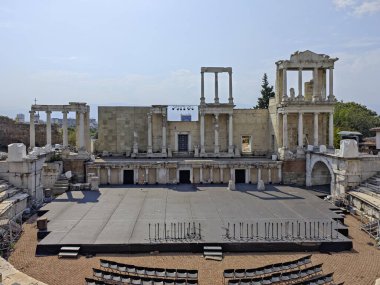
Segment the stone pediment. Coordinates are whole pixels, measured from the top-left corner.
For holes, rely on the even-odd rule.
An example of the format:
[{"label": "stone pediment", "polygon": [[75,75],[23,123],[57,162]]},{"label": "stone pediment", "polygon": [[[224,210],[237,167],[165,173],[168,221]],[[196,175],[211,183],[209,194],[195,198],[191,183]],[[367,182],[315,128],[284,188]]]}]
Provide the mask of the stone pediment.
[{"label": "stone pediment", "polygon": [[330,56],[323,54],[318,54],[313,52],[309,50],[308,50],[301,52],[297,51],[291,55],[290,60],[292,62],[317,62],[330,61],[334,62],[339,59],[337,58],[330,58]]},{"label": "stone pediment", "polygon": [[289,60],[281,60],[276,63],[279,68],[293,69],[303,68],[304,69],[323,68],[327,68],[334,67],[334,62],[338,60],[338,58],[331,58],[330,56],[323,54],[318,54],[308,50],[304,51],[296,51],[291,55]]}]

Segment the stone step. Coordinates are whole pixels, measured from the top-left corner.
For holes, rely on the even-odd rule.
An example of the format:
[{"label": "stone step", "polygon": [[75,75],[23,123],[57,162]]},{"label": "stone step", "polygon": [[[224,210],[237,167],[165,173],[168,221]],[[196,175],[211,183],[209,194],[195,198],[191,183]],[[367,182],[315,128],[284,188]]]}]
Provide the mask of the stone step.
[{"label": "stone step", "polygon": [[81,247],[67,246],[63,246],[65,247],[61,247],[60,250],[62,252],[64,251],[79,252],[80,248]]},{"label": "stone step", "polygon": [[8,189],[9,187],[9,185],[5,183],[1,183],[3,184],[0,184],[0,192],[2,192]]},{"label": "stone step", "polygon": [[204,251],[222,251],[222,247],[220,246],[205,246],[203,247]]},{"label": "stone step", "polygon": [[8,189],[0,193],[0,202],[1,202],[17,194],[17,193],[22,192],[21,190],[14,188],[10,188],[12,189]]},{"label": "stone step", "polygon": [[223,257],[221,256],[205,256],[206,261],[207,260],[222,261],[223,259]]},{"label": "stone step", "polygon": [[59,258],[78,258],[78,254],[80,253],[77,252],[60,252],[58,255]]},{"label": "stone step", "polygon": [[204,256],[223,256],[223,253],[222,252],[210,251],[205,251],[204,254]]}]

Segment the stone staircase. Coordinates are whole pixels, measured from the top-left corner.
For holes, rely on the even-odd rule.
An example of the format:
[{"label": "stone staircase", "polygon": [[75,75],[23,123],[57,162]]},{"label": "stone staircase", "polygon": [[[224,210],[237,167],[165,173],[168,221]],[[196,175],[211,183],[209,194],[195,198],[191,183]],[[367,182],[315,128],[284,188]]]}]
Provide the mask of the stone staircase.
[{"label": "stone staircase", "polygon": [[[13,206],[17,206],[17,213],[15,211],[15,214],[17,214],[23,211],[26,207],[26,200],[28,196],[28,194],[24,193],[23,190],[12,185],[8,182],[4,180],[0,179],[0,218],[4,216],[7,218],[12,218],[12,213],[8,213],[11,209]],[[21,202],[24,202],[25,206],[25,207],[22,206]]]},{"label": "stone staircase", "polygon": [[67,178],[63,175],[62,175],[55,183],[52,189],[52,192],[54,196],[62,194],[68,191],[69,187],[69,182]]},{"label": "stone staircase", "polygon": [[205,259],[208,260],[222,261],[223,260],[223,256],[222,247],[220,246],[204,246],[204,254],[203,254]]}]

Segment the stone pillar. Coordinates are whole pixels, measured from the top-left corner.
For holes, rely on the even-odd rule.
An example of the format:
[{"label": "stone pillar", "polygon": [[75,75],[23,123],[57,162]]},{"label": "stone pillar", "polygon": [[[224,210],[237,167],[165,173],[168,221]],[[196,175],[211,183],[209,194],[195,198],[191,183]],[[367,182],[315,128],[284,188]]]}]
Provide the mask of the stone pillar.
[{"label": "stone pillar", "polygon": [[282,183],[282,168],[280,164],[278,167],[278,177],[279,183]]},{"label": "stone pillar", "polygon": [[[149,169],[147,166],[145,169],[145,184],[148,184],[149,178]],[[178,180],[179,182],[179,179]]]},{"label": "stone pillar", "polygon": [[285,101],[288,99],[287,92],[287,72],[286,68],[283,68],[283,88],[282,92],[283,90],[282,98],[283,96],[282,100]]},{"label": "stone pillar", "polygon": [[228,123],[229,121],[228,138],[228,152],[231,154],[233,154],[234,150],[233,143],[233,115],[231,114],[229,114],[229,118]]},{"label": "stone pillar", "polygon": [[249,166],[248,166],[245,171],[245,182],[246,184],[250,183],[251,179],[251,170]]},{"label": "stone pillar", "polygon": [[223,177],[224,179],[223,174],[223,168],[220,167],[219,170],[220,168],[220,183],[223,183],[223,179],[224,181]]},{"label": "stone pillar", "polygon": [[68,147],[68,124],[67,119],[68,111],[62,111],[63,115],[63,122],[62,126],[63,134],[63,146],[64,148]]},{"label": "stone pillar", "polygon": [[329,115],[329,138],[328,145],[330,148],[334,148],[334,131],[333,114],[334,116],[333,112],[330,112]]},{"label": "stone pillar", "polygon": [[314,115],[314,145],[316,148],[319,144],[318,133],[318,125],[319,113],[315,112]]},{"label": "stone pillar", "polygon": [[217,105],[219,103],[218,90],[218,72],[215,72],[215,96],[214,101]]},{"label": "stone pillar", "polygon": [[201,95],[200,102],[201,104],[205,104],[204,88],[204,72],[201,72]]},{"label": "stone pillar", "polygon": [[314,68],[313,73],[313,99],[312,97],[313,102],[317,101],[319,100],[318,89],[318,68]]},{"label": "stone pillar", "polygon": [[219,153],[219,125],[218,114],[214,114],[215,118],[214,133],[214,153],[217,154]]},{"label": "stone pillar", "polygon": [[167,151],[166,136],[166,127],[167,125],[166,114],[163,114],[162,117],[162,154],[166,155]]},{"label": "stone pillar", "polygon": [[268,171],[268,184],[272,184],[272,176],[271,169],[269,166]]},{"label": "stone pillar", "polygon": [[302,68],[299,68],[298,73],[298,98],[301,99],[302,99],[303,95],[302,94],[302,86],[303,88],[302,79]]},{"label": "stone pillar", "polygon": [[203,183],[203,168],[201,165],[200,170],[200,183]]},{"label": "stone pillar", "polygon": [[230,170],[230,181],[231,179],[234,183],[235,181],[235,173],[233,172],[235,172],[233,167],[231,167]]},{"label": "stone pillar", "polygon": [[51,145],[51,111],[46,111],[46,143],[47,145]]},{"label": "stone pillar", "polygon": [[30,115],[30,147],[31,149],[35,147],[35,127],[34,120],[35,112],[33,111],[29,111]]},{"label": "stone pillar", "polygon": [[152,154],[152,114],[150,113],[147,114],[148,120],[148,141],[147,152],[148,154]]},{"label": "stone pillar", "polygon": [[288,148],[288,134],[287,117],[287,113],[283,113],[283,148]]},{"label": "stone pillar", "polygon": [[110,167],[107,167],[107,184],[110,184],[111,182],[111,171]]},{"label": "stone pillar", "polygon": [[200,138],[201,150],[201,154],[204,154],[205,153],[204,136],[204,129],[205,125],[204,118],[204,114],[202,111],[200,114]]},{"label": "stone pillar", "polygon": [[299,112],[298,121],[298,146],[299,148],[303,148],[303,113],[301,112]]},{"label": "stone pillar", "polygon": [[258,175],[257,173],[258,177],[257,175],[257,181],[260,181],[261,179],[261,168],[262,167],[258,166]]},{"label": "stone pillar", "polygon": [[84,111],[80,111],[79,114],[79,149],[82,149],[82,151],[85,147],[84,134],[85,130],[84,121]]},{"label": "stone pillar", "polygon": [[329,93],[328,100],[330,101],[334,101],[335,99],[335,97],[333,93],[333,67],[330,67],[329,70]]},{"label": "stone pillar", "polygon": [[213,175],[214,169],[212,165],[209,169],[210,182],[213,183],[214,182]]},{"label": "stone pillar", "polygon": [[233,99],[232,84],[232,72],[233,71],[229,72],[229,104],[233,104]]},{"label": "stone pillar", "polygon": [[123,173],[124,175],[123,168],[120,168],[119,173],[119,184],[123,184],[123,180],[124,176]]}]

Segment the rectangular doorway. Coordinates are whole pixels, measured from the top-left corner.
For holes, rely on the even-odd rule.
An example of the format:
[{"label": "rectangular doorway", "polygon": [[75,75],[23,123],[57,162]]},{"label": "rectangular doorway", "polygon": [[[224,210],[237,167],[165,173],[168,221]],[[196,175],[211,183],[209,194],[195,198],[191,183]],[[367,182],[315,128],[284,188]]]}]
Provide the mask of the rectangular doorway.
[{"label": "rectangular doorway", "polygon": [[132,170],[124,170],[123,177],[123,184],[134,184],[134,171]]},{"label": "rectangular doorway", "polygon": [[191,183],[190,178],[190,170],[179,170],[179,182],[182,184],[189,184]]},{"label": "rectangular doorway", "polygon": [[186,134],[178,134],[178,151],[181,152],[187,152],[188,150],[188,135]]},{"label": "rectangular doorway", "polygon": [[235,183],[245,183],[245,170],[243,169],[235,169]]}]

